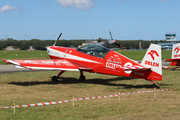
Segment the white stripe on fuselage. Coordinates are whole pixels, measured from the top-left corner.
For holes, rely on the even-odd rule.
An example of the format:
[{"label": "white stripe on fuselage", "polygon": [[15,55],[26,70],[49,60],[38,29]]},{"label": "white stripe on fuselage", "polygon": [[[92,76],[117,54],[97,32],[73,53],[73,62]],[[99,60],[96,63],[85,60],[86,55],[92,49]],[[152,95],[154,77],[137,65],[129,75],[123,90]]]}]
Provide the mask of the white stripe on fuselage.
[{"label": "white stripe on fuselage", "polygon": [[[103,64],[102,63],[88,59],[80,57],[73,55],[63,52],[49,48],[47,49],[51,52],[47,53],[52,56],[63,58],[71,59],[76,60],[88,62],[97,63]],[[60,56],[60,54],[63,55],[67,56],[66,57],[62,56]]]}]

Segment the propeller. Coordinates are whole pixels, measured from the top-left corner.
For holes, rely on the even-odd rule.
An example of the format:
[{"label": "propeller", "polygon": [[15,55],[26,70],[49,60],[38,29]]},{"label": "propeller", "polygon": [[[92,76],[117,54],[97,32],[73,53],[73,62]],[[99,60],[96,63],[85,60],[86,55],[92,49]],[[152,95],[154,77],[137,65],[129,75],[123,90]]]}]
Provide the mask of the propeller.
[{"label": "propeller", "polygon": [[62,34],[62,33],[60,33],[60,34],[56,41],[53,45],[54,47],[61,36]]},{"label": "propeller", "polygon": [[110,29],[109,31],[109,35],[110,33],[111,40],[105,41],[106,42],[102,42],[102,38],[99,37],[99,41],[98,39],[99,43],[98,45],[103,45],[101,46],[109,47],[113,44],[118,45],[116,46],[121,47],[123,46],[118,43],[116,42],[118,41],[114,40],[113,39]]},{"label": "propeller", "polygon": [[[34,47],[36,51],[37,50],[46,51],[48,49],[45,47]],[[53,45],[54,47],[61,36],[62,34],[62,33],[61,32],[57,39]]]},{"label": "propeller", "polygon": [[110,29],[109,31],[111,38],[111,40],[113,40]]},{"label": "propeller", "polygon": [[[121,47],[123,46],[118,43],[117,42],[115,39],[113,43],[115,43],[115,45],[119,46],[117,47]],[[111,38],[112,41],[113,39],[110,29],[109,31]]]}]

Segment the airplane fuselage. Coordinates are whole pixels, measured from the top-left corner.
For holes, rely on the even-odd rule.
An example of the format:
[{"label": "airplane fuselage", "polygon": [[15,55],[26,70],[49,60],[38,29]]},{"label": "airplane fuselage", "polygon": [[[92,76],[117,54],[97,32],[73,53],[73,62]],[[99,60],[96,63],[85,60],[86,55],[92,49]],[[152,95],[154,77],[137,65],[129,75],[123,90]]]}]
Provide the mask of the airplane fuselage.
[{"label": "airplane fuselage", "polygon": [[78,51],[77,49],[65,47],[51,46],[53,47],[49,47],[47,51],[48,51],[49,57],[52,59],[65,59],[75,64],[81,65],[83,67],[92,68],[90,69],[83,69],[83,71],[98,73],[105,74],[121,76],[130,77],[137,77],[144,78],[149,75],[149,72],[139,71],[131,73],[133,72],[131,71],[125,71],[119,68],[126,66],[132,66],[139,65],[139,64],[124,56],[112,50],[108,50],[110,51],[105,55],[104,59],[103,57],[98,57],[84,53]]}]

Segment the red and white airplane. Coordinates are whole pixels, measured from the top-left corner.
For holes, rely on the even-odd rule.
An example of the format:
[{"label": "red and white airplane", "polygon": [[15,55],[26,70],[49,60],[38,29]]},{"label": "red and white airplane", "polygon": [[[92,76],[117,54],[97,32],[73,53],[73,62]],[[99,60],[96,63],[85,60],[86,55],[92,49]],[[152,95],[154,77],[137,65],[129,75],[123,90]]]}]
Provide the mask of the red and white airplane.
[{"label": "red and white airplane", "polygon": [[176,68],[180,67],[180,43],[176,43],[178,44],[173,44],[172,54],[171,59],[166,59],[165,62],[171,62],[171,66],[177,66],[172,69],[176,69]]},{"label": "red and white airplane", "polygon": [[19,68],[25,68],[33,70],[37,69],[50,70],[56,70],[60,71],[58,75],[53,77],[52,76],[52,81],[58,81],[58,79],[63,72],[68,71],[80,71],[80,75],[79,79],[81,80],[85,80],[85,76],[83,74],[84,70],[86,72],[105,74],[129,77],[145,79],[145,80],[149,81],[154,84],[158,87],[158,84],[153,81],[161,81],[162,79],[162,71],[161,50],[161,46],[155,44],[151,44],[146,53],[141,63],[139,64],[133,60],[130,59],[110,49],[103,46],[94,45],[90,44],[91,45],[85,45],[76,49],[74,48],[63,47],[59,46],[55,46],[56,42],[53,46],[49,47],[47,47],[47,51],[49,56],[52,60],[5,60],[4,62],[12,64]]}]

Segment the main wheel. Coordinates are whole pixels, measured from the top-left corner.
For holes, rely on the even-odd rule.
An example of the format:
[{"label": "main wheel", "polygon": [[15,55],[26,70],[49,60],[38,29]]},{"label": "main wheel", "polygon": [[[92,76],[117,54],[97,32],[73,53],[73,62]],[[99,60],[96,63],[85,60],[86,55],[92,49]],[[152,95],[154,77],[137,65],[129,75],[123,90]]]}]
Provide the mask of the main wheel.
[{"label": "main wheel", "polygon": [[82,81],[86,80],[85,76],[83,75],[79,77],[79,80],[84,80]]},{"label": "main wheel", "polygon": [[53,76],[52,78],[52,82],[58,82],[58,77],[57,76]]}]

